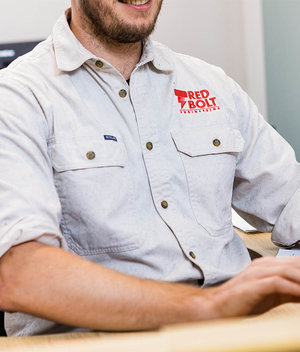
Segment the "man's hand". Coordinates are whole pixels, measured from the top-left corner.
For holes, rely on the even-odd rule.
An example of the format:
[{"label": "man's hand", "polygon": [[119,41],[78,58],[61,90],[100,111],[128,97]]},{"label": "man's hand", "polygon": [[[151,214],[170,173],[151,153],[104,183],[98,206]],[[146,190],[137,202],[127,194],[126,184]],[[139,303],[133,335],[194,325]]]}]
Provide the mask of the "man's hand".
[{"label": "man's hand", "polygon": [[17,311],[33,315],[63,324],[96,330],[141,330],[157,328],[164,325],[169,324],[239,316],[260,313],[284,302],[300,302],[300,258],[281,259],[265,258],[256,260],[243,272],[219,287],[201,289],[186,285],[146,280],[122,274],[76,256],[61,249],[47,246],[37,242],[28,242],[10,249],[0,260],[0,307],[8,311]]},{"label": "man's hand", "polygon": [[214,309],[216,313],[220,312],[220,317],[231,317],[256,314],[264,313],[270,309],[284,303],[293,302],[300,302],[300,257],[283,258],[265,257],[263,258],[254,260],[247,269],[221,286],[212,289],[211,298],[214,302]]}]

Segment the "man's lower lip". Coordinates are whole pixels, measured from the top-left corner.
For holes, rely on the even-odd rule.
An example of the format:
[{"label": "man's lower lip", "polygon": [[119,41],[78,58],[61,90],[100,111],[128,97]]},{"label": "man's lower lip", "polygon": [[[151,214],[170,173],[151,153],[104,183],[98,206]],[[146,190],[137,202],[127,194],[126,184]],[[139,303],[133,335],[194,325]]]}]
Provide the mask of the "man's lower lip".
[{"label": "man's lower lip", "polygon": [[136,5],[128,3],[125,3],[121,2],[122,4],[135,9],[138,10],[143,11],[148,10],[151,6],[152,0],[149,0],[146,4],[142,5]]}]

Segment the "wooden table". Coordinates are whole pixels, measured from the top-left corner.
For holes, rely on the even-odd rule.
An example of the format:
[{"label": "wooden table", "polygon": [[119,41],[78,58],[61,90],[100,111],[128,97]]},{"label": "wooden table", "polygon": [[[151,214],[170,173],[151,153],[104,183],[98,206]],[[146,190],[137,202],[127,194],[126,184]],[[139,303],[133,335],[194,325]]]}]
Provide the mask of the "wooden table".
[{"label": "wooden table", "polygon": [[[179,325],[166,327],[158,331],[139,333],[79,333],[59,335],[18,338],[0,338],[0,352],[6,352],[86,352],[113,352],[117,351],[132,352],[195,352],[201,351],[210,352],[238,352],[265,351],[279,352],[300,351],[300,304],[286,304],[258,317],[250,318],[243,318]],[[238,232],[248,247],[263,255],[275,256],[279,250],[270,242],[270,234],[262,234],[248,235]]]},{"label": "wooden table", "polygon": [[276,256],[278,252],[279,248],[274,245],[271,240],[271,234],[269,233],[247,233],[237,230],[236,230],[248,248],[253,250],[257,252],[263,256]]}]

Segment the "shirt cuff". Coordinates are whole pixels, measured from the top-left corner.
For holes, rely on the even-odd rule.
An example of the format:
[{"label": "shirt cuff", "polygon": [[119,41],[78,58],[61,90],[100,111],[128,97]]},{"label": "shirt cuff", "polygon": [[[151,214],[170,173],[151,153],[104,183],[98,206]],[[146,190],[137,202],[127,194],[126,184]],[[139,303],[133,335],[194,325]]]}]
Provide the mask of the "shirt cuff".
[{"label": "shirt cuff", "polygon": [[11,247],[27,242],[32,241],[37,241],[46,245],[62,248],[68,250],[67,243],[63,236],[61,232],[52,226],[45,226],[45,222],[42,227],[39,223],[39,225],[27,227],[21,226],[23,225],[16,226],[9,230],[4,233],[0,234],[0,257],[4,255]]},{"label": "shirt cuff", "polygon": [[273,243],[280,247],[291,248],[297,245],[300,240],[300,189],[299,187],[292,197],[283,210],[278,219],[274,227],[272,235],[272,239]]}]

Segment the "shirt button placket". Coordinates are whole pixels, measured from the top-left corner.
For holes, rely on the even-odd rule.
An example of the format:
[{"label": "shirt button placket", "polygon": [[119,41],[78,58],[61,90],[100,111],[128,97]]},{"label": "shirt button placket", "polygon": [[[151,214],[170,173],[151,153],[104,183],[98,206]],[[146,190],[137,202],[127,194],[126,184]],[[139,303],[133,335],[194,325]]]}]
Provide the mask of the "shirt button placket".
[{"label": "shirt button placket", "polygon": [[163,201],[162,200],[161,205],[163,209],[167,209],[168,207],[169,206],[167,201]]},{"label": "shirt button placket", "polygon": [[193,251],[190,251],[189,254],[191,258],[195,260],[196,259],[196,255],[195,254]]},{"label": "shirt button placket", "polygon": [[103,68],[104,64],[101,60],[97,60],[95,63],[95,65],[99,68]]},{"label": "shirt button placket", "polygon": [[146,143],[146,147],[150,152],[153,148],[153,146],[152,142],[148,142]]},{"label": "shirt button placket", "polygon": [[121,89],[119,92],[119,96],[122,98],[125,98],[127,95],[127,91],[125,89]]}]

